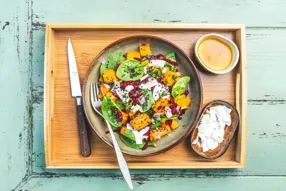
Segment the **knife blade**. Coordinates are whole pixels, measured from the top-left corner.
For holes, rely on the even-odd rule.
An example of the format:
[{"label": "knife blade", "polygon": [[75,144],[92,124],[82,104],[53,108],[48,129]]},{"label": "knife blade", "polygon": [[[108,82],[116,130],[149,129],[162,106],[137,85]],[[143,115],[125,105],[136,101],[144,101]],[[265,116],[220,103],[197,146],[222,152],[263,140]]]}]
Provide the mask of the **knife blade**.
[{"label": "knife blade", "polygon": [[71,41],[69,38],[67,47],[68,53],[69,72],[71,87],[71,95],[76,98],[77,121],[79,131],[80,143],[80,151],[82,155],[82,156],[87,157],[91,154],[91,150],[87,132],[87,127],[85,119],[84,112],[82,104],[82,95],[79,77],[76,62],[75,56],[72,45]]}]

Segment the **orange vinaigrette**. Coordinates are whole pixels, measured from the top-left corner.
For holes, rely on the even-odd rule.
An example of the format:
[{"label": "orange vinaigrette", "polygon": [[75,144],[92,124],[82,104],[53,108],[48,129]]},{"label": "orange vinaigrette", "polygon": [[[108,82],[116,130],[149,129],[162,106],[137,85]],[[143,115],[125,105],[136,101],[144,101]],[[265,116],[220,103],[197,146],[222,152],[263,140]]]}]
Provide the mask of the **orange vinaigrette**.
[{"label": "orange vinaigrette", "polygon": [[205,66],[213,70],[217,71],[221,71],[227,68],[231,63],[233,55],[231,48],[228,44],[217,38],[213,37],[209,37],[204,40],[199,44],[198,49],[198,56]]}]

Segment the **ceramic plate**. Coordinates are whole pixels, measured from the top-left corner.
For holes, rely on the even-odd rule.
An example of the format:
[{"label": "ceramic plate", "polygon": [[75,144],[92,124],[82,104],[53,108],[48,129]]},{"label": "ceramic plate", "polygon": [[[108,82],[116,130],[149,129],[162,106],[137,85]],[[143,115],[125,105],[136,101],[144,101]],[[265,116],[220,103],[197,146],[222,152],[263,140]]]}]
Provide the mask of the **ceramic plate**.
[{"label": "ceramic plate", "polygon": [[[99,78],[99,70],[102,59],[107,58],[111,54],[117,51],[121,51],[125,54],[129,51],[137,51],[140,45],[146,43],[150,44],[153,55],[160,54],[165,54],[171,51],[175,52],[178,65],[178,69],[184,77],[187,75],[191,77],[189,88],[192,101],[191,105],[183,116],[181,121],[179,121],[180,127],[170,133],[170,136],[163,136],[160,140],[156,141],[157,147],[149,147],[144,150],[139,150],[133,149],[127,146],[121,141],[117,135],[116,136],[119,145],[123,153],[138,156],[144,156],[156,154],[163,152],[173,147],[181,142],[192,130],[199,116],[200,109],[202,102],[202,90],[201,81],[197,71],[193,63],[183,51],[173,43],[159,37],[151,36],[142,36],[133,36],[121,39],[111,44],[102,50],[96,58],[95,58],[88,71],[85,78],[83,88],[83,102],[86,115],[91,127],[104,142],[112,147],[112,143],[110,135],[105,133],[108,129],[103,119],[93,111],[90,101],[90,82],[97,82]],[[184,127],[180,125],[184,125]]]}]

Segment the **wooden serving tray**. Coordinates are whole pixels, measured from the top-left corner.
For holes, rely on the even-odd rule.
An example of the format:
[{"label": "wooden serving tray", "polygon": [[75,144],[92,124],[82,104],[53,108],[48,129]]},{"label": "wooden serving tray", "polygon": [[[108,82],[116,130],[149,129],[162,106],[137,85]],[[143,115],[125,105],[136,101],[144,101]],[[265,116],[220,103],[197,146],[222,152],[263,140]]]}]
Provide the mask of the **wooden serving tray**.
[{"label": "wooden serving tray", "polygon": [[[92,144],[92,153],[90,157],[85,158],[80,155],[79,148],[79,140],[76,116],[75,99],[71,97],[67,55],[67,40],[71,37],[75,54],[81,83],[89,66],[96,55],[105,47],[109,44],[121,38],[133,35],[153,35],[162,37],[174,43],[184,50],[187,55],[192,59],[199,70],[201,76],[203,87],[203,105],[214,99],[219,99],[227,101],[235,105],[240,113],[241,120],[239,128],[231,144],[225,154],[216,160],[205,159],[199,156],[191,149],[186,140],[174,148],[164,153],[158,155],[145,157],[135,157],[124,155],[131,169],[138,169],[213,168],[243,168],[245,165],[246,141],[247,115],[247,78],[245,40],[245,29],[244,25],[224,25],[202,24],[47,24],[46,29],[45,62],[45,79],[44,110],[45,120],[44,124],[45,132],[45,146],[46,168],[84,168],[107,169],[118,168],[117,160],[113,149],[106,144],[92,132],[91,140]],[[240,53],[240,58],[238,66],[230,73],[223,75],[214,75],[206,72],[199,67],[194,55],[194,46],[197,40],[203,35],[208,33],[218,33],[232,39],[238,46]]]}]

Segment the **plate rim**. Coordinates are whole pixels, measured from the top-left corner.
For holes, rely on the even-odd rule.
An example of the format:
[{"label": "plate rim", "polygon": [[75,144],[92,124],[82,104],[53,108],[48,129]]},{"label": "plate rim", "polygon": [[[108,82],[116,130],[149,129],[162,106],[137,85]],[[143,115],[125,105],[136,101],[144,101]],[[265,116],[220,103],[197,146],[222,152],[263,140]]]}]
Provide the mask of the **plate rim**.
[{"label": "plate rim", "polygon": [[171,145],[161,150],[152,153],[144,154],[134,154],[121,150],[121,152],[127,155],[131,156],[142,157],[151,156],[166,152],[167,151],[173,148],[181,143],[185,138],[189,136],[192,131],[195,127],[197,123],[199,118],[203,100],[203,88],[201,78],[197,69],[194,63],[190,58],[179,46],[172,42],[164,38],[153,35],[130,35],[132,36],[127,36],[114,41],[103,48],[96,56],[89,65],[88,69],[85,75],[82,87],[82,102],[84,110],[85,115],[89,124],[89,125],[96,134],[101,140],[112,148],[114,148],[113,144],[105,140],[98,132],[91,122],[88,116],[85,99],[85,92],[88,79],[89,76],[91,71],[95,64],[95,61],[99,59],[99,58],[106,50],[123,41],[135,38],[151,38],[162,41],[172,46],[178,50],[188,61],[193,69],[197,77],[199,83],[199,87],[201,91],[200,95],[199,106],[199,111],[196,115],[194,121],[187,132],[174,143]]}]

